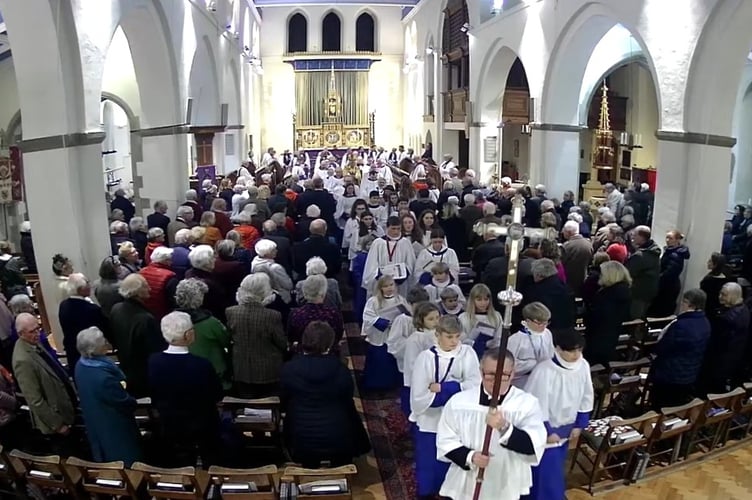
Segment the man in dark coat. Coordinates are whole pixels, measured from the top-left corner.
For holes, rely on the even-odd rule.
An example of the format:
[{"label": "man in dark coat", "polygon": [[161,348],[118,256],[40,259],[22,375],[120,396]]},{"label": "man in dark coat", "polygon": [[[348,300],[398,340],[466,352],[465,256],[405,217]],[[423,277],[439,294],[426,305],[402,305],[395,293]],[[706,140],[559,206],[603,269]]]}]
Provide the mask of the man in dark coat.
[{"label": "man in dark coat", "polygon": [[135,208],[132,202],[125,197],[125,191],[122,189],[117,189],[114,194],[114,199],[111,201],[110,206],[111,211],[118,209],[122,210],[124,216],[124,220],[127,224],[130,220],[135,214]]},{"label": "man in dark coat", "polygon": [[90,327],[98,327],[103,333],[108,331],[108,323],[100,307],[88,299],[91,293],[91,286],[88,280],[83,274],[73,273],[68,278],[66,285],[68,297],[60,303],[58,311],[59,320],[63,334],[63,343],[67,359],[69,372],[73,377],[76,364],[80,356],[76,344],[77,337],[80,332]]},{"label": "man in dark coat", "polygon": [[632,298],[631,307],[632,319],[644,319],[648,308],[657,294],[659,282],[661,249],[651,238],[651,229],[646,226],[638,226],[633,230],[632,237],[633,247],[637,250],[625,261],[625,266],[629,272],[633,282],[631,290]]},{"label": "man in dark coat", "polygon": [[[499,302],[498,297],[498,293],[506,289],[507,283],[510,245],[506,245],[505,255],[492,258],[488,263],[480,280],[489,287],[494,306],[498,311],[503,311],[503,306]],[[533,281],[532,266],[534,259],[521,254],[518,261],[517,278],[517,289],[521,290],[530,285]]]},{"label": "man in dark coat", "polygon": [[505,244],[499,237],[501,234],[501,227],[497,225],[488,225],[484,237],[485,241],[474,250],[472,258],[472,268],[478,278],[482,275],[485,269],[491,259],[505,255]]},{"label": "man in dark coat", "polygon": [[577,297],[582,295],[582,288],[587,272],[592,260],[593,252],[593,248],[591,242],[579,234],[579,224],[574,221],[567,221],[564,225],[562,232],[562,236],[566,241],[562,247],[562,256],[561,260],[566,273],[567,283]]},{"label": "man in dark coat", "polygon": [[336,202],[331,193],[324,189],[323,179],[316,177],[312,181],[313,190],[307,190],[298,197],[296,201],[296,209],[298,214],[305,214],[308,206],[316,204],[319,208],[321,213],[321,217],[327,224],[330,229],[335,227],[334,215],[336,208]]},{"label": "man in dark coat", "polygon": [[155,318],[146,308],[142,302],[149,297],[149,286],[144,277],[135,273],[127,276],[120,285],[120,294],[124,297],[124,301],[113,306],[111,313],[111,322],[112,326],[110,338],[111,343],[118,351],[118,357],[122,371],[126,374],[128,392],[136,398],[148,396],[147,375],[147,364],[150,355],[165,349],[165,343],[162,338],[159,325]]},{"label": "man in dark coat", "polygon": [[426,210],[430,210],[435,213],[437,208],[437,204],[430,199],[430,194],[428,189],[420,189],[417,194],[417,199],[413,201],[409,205],[409,209],[415,214],[416,218],[419,218],[421,213]]},{"label": "man in dark coat", "polygon": [[327,225],[325,221],[320,218],[311,222],[310,229],[311,236],[304,241],[296,244],[293,248],[293,259],[294,269],[300,279],[306,277],[306,263],[312,257],[317,256],[323,259],[327,266],[326,278],[337,278],[341,270],[342,264],[341,253],[337,245],[330,242],[326,237],[327,231]]},{"label": "man in dark coat", "polygon": [[[277,253],[274,260],[284,268],[288,275],[292,277],[293,265],[293,260],[292,245],[289,238],[277,233],[278,228],[276,224],[273,220],[266,220],[262,225],[263,237],[259,239],[266,239],[275,242],[277,246]],[[254,248],[249,251],[251,261],[257,256]]]},{"label": "man in dark coat", "polygon": [[665,407],[679,406],[688,403],[696,393],[694,387],[701,369],[711,331],[710,324],[703,310],[705,306],[706,296],[702,290],[692,289],[684,293],[680,307],[680,312],[676,320],[670,324],[651,352],[657,357],[653,360],[649,377],[652,383],[650,392],[652,408],[657,411]]},{"label": "man in dark coat", "polygon": [[31,231],[31,226],[29,221],[24,221],[20,227],[20,233],[21,237],[20,241],[21,251],[26,267],[26,272],[33,274],[37,274],[37,267],[35,259],[35,256]]},{"label": "man in dark coat", "polygon": [[166,202],[159,200],[153,204],[154,213],[147,215],[147,224],[148,228],[159,227],[167,234],[169,224],[171,219],[166,214],[168,208]]},{"label": "man in dark coat", "polygon": [[524,305],[534,302],[542,302],[551,312],[551,317],[549,328],[554,335],[560,330],[575,328],[575,298],[568,286],[559,279],[557,270],[553,260],[543,258],[534,261],[532,265],[533,283],[522,289],[523,299],[522,306],[514,309],[521,311]]}]

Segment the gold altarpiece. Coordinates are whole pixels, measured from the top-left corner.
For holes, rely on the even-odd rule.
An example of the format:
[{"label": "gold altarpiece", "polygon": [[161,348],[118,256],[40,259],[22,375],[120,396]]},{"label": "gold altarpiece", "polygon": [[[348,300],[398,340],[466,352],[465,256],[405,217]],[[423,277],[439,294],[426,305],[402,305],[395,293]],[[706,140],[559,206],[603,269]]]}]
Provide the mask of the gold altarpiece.
[{"label": "gold altarpiece", "polygon": [[343,114],[342,99],[336,85],[334,69],[331,69],[327,98],[321,104],[322,108],[321,123],[317,125],[301,125],[298,115],[293,115],[295,144],[297,149],[339,149],[365,147],[371,146],[375,142],[374,131],[374,113],[368,114],[368,124],[344,124]]}]

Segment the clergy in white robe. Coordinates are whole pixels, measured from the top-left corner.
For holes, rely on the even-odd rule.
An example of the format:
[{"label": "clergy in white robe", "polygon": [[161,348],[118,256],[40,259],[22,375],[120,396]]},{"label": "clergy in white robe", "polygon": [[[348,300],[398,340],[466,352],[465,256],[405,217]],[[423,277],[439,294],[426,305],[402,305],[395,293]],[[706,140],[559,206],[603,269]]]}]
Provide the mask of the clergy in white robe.
[{"label": "clergy in white robe", "polygon": [[439,170],[443,179],[446,180],[450,178],[450,172],[452,168],[457,168],[453,160],[453,156],[449,154],[444,154],[444,160],[439,166]]},{"label": "clergy in white robe", "polygon": [[582,429],[587,426],[594,402],[594,394],[589,363],[581,356],[585,339],[575,330],[566,330],[557,334],[557,345],[553,357],[537,365],[528,379],[525,390],[538,399],[545,422],[549,443],[539,465],[533,468],[533,487],[529,497],[533,500],[564,500],[566,487],[565,468],[569,440],[577,440]]},{"label": "clergy in white robe", "polygon": [[373,286],[376,280],[383,274],[392,274],[397,281],[399,293],[404,296],[408,292],[410,275],[414,267],[415,255],[408,239],[402,236],[401,224],[398,217],[390,217],[387,222],[386,236],[378,239],[372,244],[367,257],[361,286],[369,293],[373,293]]},{"label": "clergy in white robe", "polygon": [[481,385],[478,359],[472,349],[460,342],[461,330],[458,320],[453,317],[444,317],[439,320],[436,330],[436,345],[420,353],[415,362],[411,376],[410,395],[411,412],[409,418],[417,427],[414,433],[416,470],[417,493],[419,497],[437,495],[449,466],[446,462],[437,460],[436,435],[443,408],[452,396],[464,390]]},{"label": "clergy in white robe", "polygon": [[453,283],[457,284],[459,279],[459,272],[460,268],[458,258],[455,250],[447,247],[443,229],[438,227],[432,231],[432,237],[428,246],[421,250],[416,259],[414,274],[414,279],[419,280],[426,273],[431,274],[431,268],[434,263],[440,262],[445,263],[448,267]]},{"label": "clergy in white robe", "polygon": [[[536,398],[509,384],[514,370],[514,361],[510,353],[505,353],[504,372],[500,392],[503,396],[500,408],[491,413],[489,407],[499,355],[498,349],[487,350],[481,361],[482,386],[463,391],[453,396],[446,405],[439,421],[436,442],[438,459],[452,463],[440,490],[440,495],[455,500],[472,500],[479,466],[486,469],[479,500],[518,500],[520,496],[529,494],[532,484],[531,466],[537,465],[543,454],[546,441],[546,432],[540,407]],[[487,423],[493,428],[489,456],[481,455]]]},{"label": "clergy in white robe", "polygon": [[515,356],[515,378],[511,383],[519,388],[524,388],[530,374],[537,364],[552,358],[554,351],[553,337],[547,326],[551,317],[550,310],[543,304],[539,302],[533,302],[523,307],[522,312],[523,319],[520,330],[509,337],[507,349]]}]

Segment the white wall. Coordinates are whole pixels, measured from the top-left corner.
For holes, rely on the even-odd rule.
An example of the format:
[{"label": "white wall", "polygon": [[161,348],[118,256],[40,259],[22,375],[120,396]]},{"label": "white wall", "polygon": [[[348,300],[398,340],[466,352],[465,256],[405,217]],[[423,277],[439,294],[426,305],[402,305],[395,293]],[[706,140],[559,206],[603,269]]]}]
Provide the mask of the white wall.
[{"label": "white wall", "polygon": [[105,62],[102,85],[102,91],[111,93],[124,100],[136,116],[141,116],[141,101],[129,44],[122,28],[118,27],[113,37]]},{"label": "white wall", "polygon": [[0,126],[7,131],[7,128],[11,119],[18,110],[20,106],[19,101],[15,74],[12,57],[0,62]]}]

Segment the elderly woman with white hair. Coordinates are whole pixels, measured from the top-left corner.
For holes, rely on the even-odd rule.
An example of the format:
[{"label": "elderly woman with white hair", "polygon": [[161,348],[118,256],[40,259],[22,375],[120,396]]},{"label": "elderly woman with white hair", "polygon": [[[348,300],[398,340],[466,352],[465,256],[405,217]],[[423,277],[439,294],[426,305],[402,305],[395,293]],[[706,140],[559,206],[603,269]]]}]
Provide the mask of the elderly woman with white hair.
[{"label": "elderly woman with white hair", "polygon": [[192,208],[193,212],[193,221],[199,221],[204,210],[200,203],[198,194],[195,189],[188,189],[185,194],[185,202],[180,206],[184,206]]},{"label": "elderly woman with white hair", "polygon": [[211,363],[222,382],[223,387],[227,392],[231,387],[231,374],[229,366],[228,352],[231,346],[231,340],[230,335],[224,325],[207,310],[202,307],[205,295],[208,291],[208,286],[202,281],[195,279],[185,279],[178,284],[175,296],[178,310],[190,314],[194,326],[195,338],[189,349],[192,354],[205,358]]},{"label": "elderly woman with white hair", "polygon": [[189,353],[195,338],[195,332],[191,317],[188,313],[175,311],[165,316],[160,323],[162,335],[168,345],[167,349],[151,356],[148,363],[148,382],[152,403],[159,413],[159,426],[163,445],[167,447],[165,456],[174,460],[173,466],[196,462],[196,451],[206,465],[216,464],[220,454],[220,422],[217,404],[223,397],[221,381],[211,363],[207,359]]},{"label": "elderly woman with white hair", "polygon": [[172,248],[173,252],[172,259],[172,269],[176,274],[179,279],[183,279],[187,270],[191,267],[189,257],[190,251],[193,245],[194,241],[191,231],[188,229],[181,229],[175,233],[175,240]]},{"label": "elderly woman with white hair", "polygon": [[225,291],[228,295],[228,303],[234,303],[235,294],[243,278],[249,273],[249,269],[245,263],[238,261],[235,257],[236,243],[230,239],[219,240],[215,246],[215,252],[216,256],[213,274],[214,278]]},{"label": "elderly woman with white hair", "polygon": [[189,229],[195,225],[194,210],[189,206],[179,206],[176,212],[176,216],[175,220],[168,223],[167,230],[167,240],[169,244],[174,245],[176,240],[176,233],[183,229]]},{"label": "elderly woman with white hair", "polygon": [[159,320],[169,312],[174,309],[174,300],[175,290],[179,281],[176,274],[171,268],[172,255],[173,250],[166,247],[158,247],[153,252],[151,256],[151,263],[147,266],[141,269],[140,273],[146,280],[149,285],[150,292],[148,298],[143,302],[147,309]]},{"label": "elderly woman with white hair", "polygon": [[91,291],[91,286],[88,279],[82,274],[74,273],[69,276],[67,284],[67,291],[68,297],[59,304],[58,316],[63,336],[63,344],[68,364],[68,371],[72,374],[79,356],[76,346],[76,338],[81,331],[91,327],[95,327],[106,332],[108,328],[108,322],[99,306],[93,303],[89,298]]},{"label": "elderly woman with white hair", "polygon": [[213,249],[206,245],[197,245],[190,252],[189,257],[191,268],[185,273],[185,278],[195,278],[200,280],[208,286],[209,290],[205,297],[203,306],[222,322],[225,322],[225,309],[234,303],[232,302],[231,291],[225,290],[217,279],[214,271],[216,259],[215,253]]},{"label": "elderly woman with white hair", "polygon": [[292,280],[283,267],[274,260],[277,253],[277,245],[273,240],[263,239],[257,242],[254,248],[257,256],[252,260],[251,269],[252,273],[264,272],[270,276],[272,289],[278,293],[285,303],[289,304],[291,301],[291,292],[293,288]]},{"label": "elderly woman with white hair", "polygon": [[115,221],[110,224],[110,232],[111,250],[113,254],[117,254],[119,246],[127,242],[131,242],[128,224],[122,221]]},{"label": "elderly woman with white hair", "polygon": [[275,300],[268,275],[261,273],[249,275],[243,279],[237,293],[237,305],[227,309],[227,325],[233,341],[232,353],[236,394],[240,397],[256,398],[277,395],[280,371],[288,345],[283,328],[283,319],[281,313],[269,307]]},{"label": "elderly woman with white hair", "polygon": [[239,232],[233,229],[227,233],[226,239],[235,242],[235,249],[232,257],[237,261],[243,263],[244,267],[244,274],[249,274],[251,267],[252,257],[251,251],[243,246],[242,242],[242,238]]},{"label": "elderly woman with white hair", "polygon": [[322,274],[314,274],[304,280],[301,288],[305,303],[300,307],[291,309],[287,326],[287,337],[290,342],[299,342],[306,327],[311,321],[322,321],[328,324],[335,330],[335,345],[341,340],[344,333],[344,325],[341,310],[325,303],[328,281]]},{"label": "elderly woman with white hair", "polygon": [[[333,307],[338,310],[342,310],[342,299],[339,287],[338,280],[331,278],[327,278],[327,288],[324,303]],[[320,257],[312,257],[306,263],[306,277],[317,275],[325,276],[327,270],[327,266],[324,260]],[[303,284],[305,280],[301,280],[296,285],[296,301],[298,305],[304,305],[306,302],[303,292]]]},{"label": "elderly woman with white hair", "polygon": [[120,267],[119,271],[120,273],[119,278],[124,279],[128,274],[137,273],[141,268],[141,264],[138,252],[132,242],[128,241],[121,244],[116,253],[119,257]]},{"label": "elderly woman with white hair", "polygon": [[[237,224],[233,230],[240,234],[242,247],[250,251],[253,249],[255,244],[260,237],[260,231],[252,223],[252,215],[245,209],[232,219]],[[255,205],[248,205],[248,207],[253,207],[252,210],[255,210]]]},{"label": "elderly woman with white hair", "polygon": [[109,347],[101,330],[94,326],[80,331],[76,338],[76,345],[80,358],[75,367],[74,377],[93,459],[98,462],[123,461],[127,467],[141,459],[142,454],[139,446],[140,434],[135,420],[136,400],[126,391],[127,383],[125,375],[112,359],[106,356]]},{"label": "elderly woman with white hair", "polygon": [[143,256],[143,261],[147,266],[151,260],[151,255],[154,250],[159,247],[166,246],[166,235],[163,229],[159,227],[153,227],[148,230],[147,235],[147,242]]},{"label": "elderly woman with white hair", "polygon": [[149,395],[147,388],[147,363],[149,358],[153,353],[161,351],[164,347],[158,322],[145,306],[143,302],[149,298],[149,286],[145,278],[139,274],[130,274],[121,282],[119,291],[125,300],[113,306],[110,318],[110,341],[117,350],[121,368],[125,374],[128,382],[127,391],[136,398],[144,397]]}]

